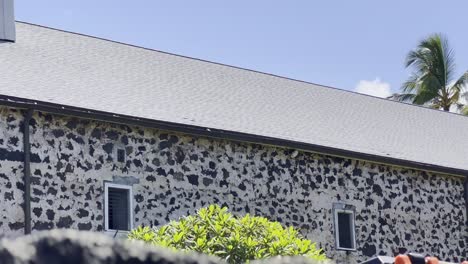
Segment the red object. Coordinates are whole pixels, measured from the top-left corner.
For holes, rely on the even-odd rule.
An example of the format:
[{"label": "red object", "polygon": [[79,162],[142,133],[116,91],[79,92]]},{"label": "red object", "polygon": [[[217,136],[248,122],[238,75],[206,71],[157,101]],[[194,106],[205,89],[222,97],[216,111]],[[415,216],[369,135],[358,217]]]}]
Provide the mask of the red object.
[{"label": "red object", "polygon": [[395,259],[395,264],[411,264],[411,261],[409,257],[405,255],[398,255]]}]

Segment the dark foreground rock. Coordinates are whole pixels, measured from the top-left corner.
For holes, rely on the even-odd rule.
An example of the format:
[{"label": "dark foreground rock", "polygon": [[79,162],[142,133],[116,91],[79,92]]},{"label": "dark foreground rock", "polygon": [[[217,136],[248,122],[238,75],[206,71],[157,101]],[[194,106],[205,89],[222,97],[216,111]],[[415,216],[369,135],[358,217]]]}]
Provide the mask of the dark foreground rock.
[{"label": "dark foreground rock", "polygon": [[[225,262],[216,258],[193,253],[189,254],[177,253],[167,249],[145,245],[138,241],[129,241],[115,240],[101,233],[86,232],[80,231],[59,229],[50,231],[40,232],[33,235],[27,236],[12,240],[4,240],[0,241],[0,264],[60,264],[64,263],[71,264],[150,264],[221,264]],[[264,263],[284,264],[293,263],[312,263],[303,258],[277,258],[254,263]]]},{"label": "dark foreground rock", "polygon": [[148,246],[136,241],[135,242],[115,240],[103,234],[88,232],[82,232],[70,230],[51,230],[53,231],[42,232],[29,236],[22,237],[15,240],[2,240],[0,243],[0,264],[7,264],[82,264],[86,263],[93,264],[118,264],[122,263],[141,264],[145,263],[164,264],[193,264],[197,263],[204,264],[211,264],[222,263],[218,259],[198,254],[180,254],[166,249]]}]

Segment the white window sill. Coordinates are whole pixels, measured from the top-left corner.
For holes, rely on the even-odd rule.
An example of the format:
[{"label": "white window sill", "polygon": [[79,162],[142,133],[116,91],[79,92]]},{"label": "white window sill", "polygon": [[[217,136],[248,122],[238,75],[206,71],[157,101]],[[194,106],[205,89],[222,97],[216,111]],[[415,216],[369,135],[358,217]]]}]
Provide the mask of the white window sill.
[{"label": "white window sill", "polygon": [[343,251],[357,251],[357,249],[355,248],[347,248],[337,247],[336,250]]},{"label": "white window sill", "polygon": [[113,238],[120,239],[127,239],[128,235],[129,235],[130,231],[120,230],[107,230],[103,231],[104,234]]}]

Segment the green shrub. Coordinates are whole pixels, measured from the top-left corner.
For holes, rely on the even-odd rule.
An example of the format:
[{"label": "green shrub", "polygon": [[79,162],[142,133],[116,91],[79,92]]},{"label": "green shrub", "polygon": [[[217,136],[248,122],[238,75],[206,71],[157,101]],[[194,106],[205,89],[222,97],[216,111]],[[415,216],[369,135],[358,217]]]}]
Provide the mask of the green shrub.
[{"label": "green shrub", "polygon": [[263,217],[253,217],[248,214],[241,218],[233,216],[227,210],[216,205],[212,205],[207,208],[199,209],[196,215],[184,217],[177,221],[173,221],[166,225],[152,229],[148,227],[139,227],[131,231],[128,239],[135,240],[141,240],[150,244],[186,251],[194,251],[216,256],[225,260],[229,263],[244,263],[254,259],[262,259],[274,256],[305,256],[315,260],[326,260],[326,257],[321,249],[317,249],[315,243],[303,238],[294,227],[284,228],[280,223],[270,221]]}]

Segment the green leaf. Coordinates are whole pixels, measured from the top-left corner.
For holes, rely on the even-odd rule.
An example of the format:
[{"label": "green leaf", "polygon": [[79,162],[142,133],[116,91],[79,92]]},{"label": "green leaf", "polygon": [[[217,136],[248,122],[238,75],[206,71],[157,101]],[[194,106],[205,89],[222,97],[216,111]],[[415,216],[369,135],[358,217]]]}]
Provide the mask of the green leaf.
[{"label": "green leaf", "polygon": [[242,217],[236,217],[229,213],[226,208],[222,208],[217,205],[210,205],[209,207],[199,209],[195,215],[187,216],[157,228],[138,227],[130,232],[129,240],[141,240],[147,243],[182,251],[195,251],[215,256],[224,259],[229,263],[247,263],[251,260],[266,258],[279,255],[288,256],[303,255],[315,260],[327,260],[323,250],[316,248],[315,244],[301,236],[298,230],[292,227],[285,228],[278,222],[270,221],[263,217],[256,217],[248,214]]},{"label": "green leaf", "polygon": [[454,79],[455,63],[453,50],[449,46],[448,40],[442,34],[433,34],[422,40],[419,44],[416,49],[409,52],[406,59],[405,66],[412,69],[412,76],[401,86],[401,93],[392,95],[390,99],[409,102],[420,105],[424,105],[436,109],[441,109],[449,112],[451,107],[459,104],[461,95],[464,87],[468,81],[468,71],[456,80]]}]

